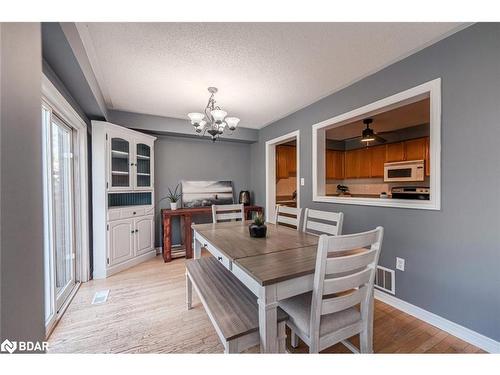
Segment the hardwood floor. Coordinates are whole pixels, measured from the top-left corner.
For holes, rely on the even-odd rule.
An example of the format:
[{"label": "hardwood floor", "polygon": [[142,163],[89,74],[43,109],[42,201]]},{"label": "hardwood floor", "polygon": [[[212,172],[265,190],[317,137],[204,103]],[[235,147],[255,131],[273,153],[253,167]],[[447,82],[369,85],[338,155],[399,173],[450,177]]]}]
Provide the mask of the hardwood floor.
[{"label": "hardwood floor", "polygon": [[[193,297],[193,309],[188,311],[185,304],[185,275],[184,258],[164,263],[160,255],[151,260],[103,280],[96,280],[83,284],[49,339],[49,353],[223,353],[223,347],[220,343],[213,327],[195,293]],[[379,301],[376,301],[374,316],[374,352],[379,353],[479,353],[483,351],[451,335]],[[104,289],[110,289],[108,301],[100,305],[91,305],[94,292]],[[324,351],[328,353],[351,353],[344,345],[338,344]],[[302,342],[297,349],[290,348],[288,341],[288,349],[294,353],[307,352],[308,348]],[[358,338],[354,337],[351,341],[358,347]],[[250,352],[258,352],[258,347],[254,347]]]}]

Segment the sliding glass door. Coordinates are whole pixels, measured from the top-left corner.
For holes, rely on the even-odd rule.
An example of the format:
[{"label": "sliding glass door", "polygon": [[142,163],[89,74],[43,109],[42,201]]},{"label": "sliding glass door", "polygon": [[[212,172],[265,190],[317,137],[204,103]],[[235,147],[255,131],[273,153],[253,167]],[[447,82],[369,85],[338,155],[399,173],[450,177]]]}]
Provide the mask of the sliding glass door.
[{"label": "sliding glass door", "polygon": [[46,199],[45,206],[45,222],[46,233],[45,256],[45,276],[46,286],[45,290],[46,312],[46,324],[51,322],[76,285],[75,276],[75,252],[74,203],[73,158],[73,131],[48,108],[43,107],[43,121],[45,138],[44,147],[45,195]]}]

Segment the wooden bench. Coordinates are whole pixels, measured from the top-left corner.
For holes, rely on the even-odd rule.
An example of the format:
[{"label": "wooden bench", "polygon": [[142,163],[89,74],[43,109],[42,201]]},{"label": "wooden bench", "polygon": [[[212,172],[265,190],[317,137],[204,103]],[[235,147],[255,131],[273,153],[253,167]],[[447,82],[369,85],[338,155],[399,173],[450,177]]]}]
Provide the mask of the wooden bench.
[{"label": "wooden bench", "polygon": [[[213,257],[204,257],[200,259],[186,261],[186,268],[187,308],[192,309],[192,286],[194,286],[203,305],[225,349],[225,353],[239,353],[253,346],[258,345],[260,341],[257,297],[227,269]],[[278,309],[278,339],[280,352],[285,352],[285,323],[287,319],[286,313]]]}]

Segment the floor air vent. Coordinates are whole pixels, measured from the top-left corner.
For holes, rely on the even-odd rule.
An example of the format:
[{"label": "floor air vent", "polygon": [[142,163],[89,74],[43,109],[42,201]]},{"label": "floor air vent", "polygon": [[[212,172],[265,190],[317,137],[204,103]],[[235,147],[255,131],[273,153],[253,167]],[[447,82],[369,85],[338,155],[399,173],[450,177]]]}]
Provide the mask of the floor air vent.
[{"label": "floor air vent", "polygon": [[109,290],[103,290],[95,293],[94,298],[93,296],[92,304],[101,304],[106,302],[109,294]]},{"label": "floor air vent", "polygon": [[375,279],[375,288],[379,289],[391,294],[395,295],[395,271],[381,266],[377,266],[377,269]]}]

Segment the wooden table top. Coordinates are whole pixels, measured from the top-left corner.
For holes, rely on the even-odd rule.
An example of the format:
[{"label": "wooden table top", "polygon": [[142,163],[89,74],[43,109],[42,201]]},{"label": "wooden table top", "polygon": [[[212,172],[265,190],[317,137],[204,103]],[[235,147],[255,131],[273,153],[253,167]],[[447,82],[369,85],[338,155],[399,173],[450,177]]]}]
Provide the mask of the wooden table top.
[{"label": "wooden table top", "polygon": [[230,222],[214,224],[210,223],[193,225],[192,228],[198,232],[210,243],[214,246],[232,261],[239,259],[273,253],[293,249],[302,248],[310,246],[317,247],[318,240],[318,236],[313,235],[298,231],[294,229],[267,223],[267,236],[264,238],[250,238],[248,226],[252,221],[246,221],[244,222]]},{"label": "wooden table top", "polygon": [[[229,222],[214,224],[214,223],[191,225],[197,231],[222,253],[238,266],[249,274],[255,281],[264,286],[314,273],[316,260],[318,236],[300,232],[288,227],[267,223],[267,238],[253,238],[249,236],[248,226],[252,221],[244,222]],[[329,256],[344,256],[366,251],[368,249],[356,249],[333,254]]]}]

